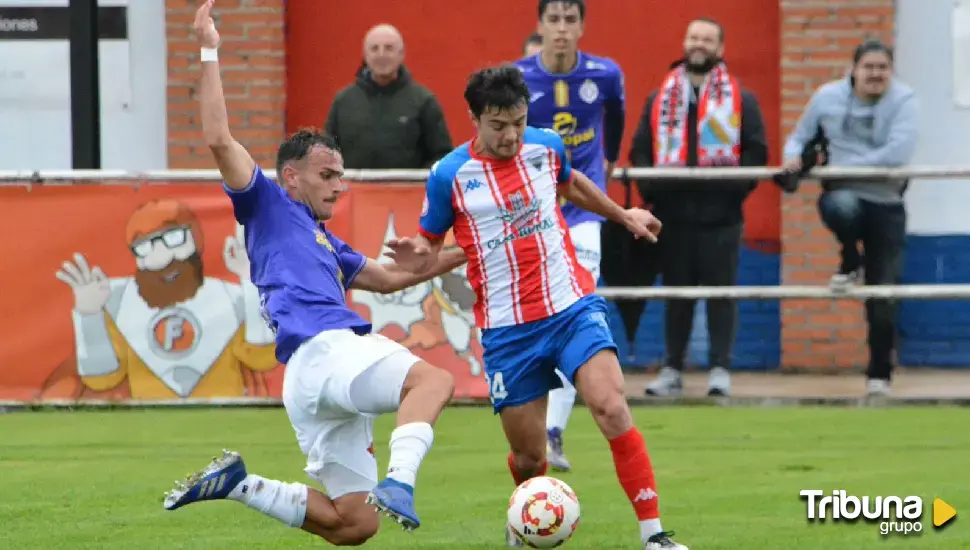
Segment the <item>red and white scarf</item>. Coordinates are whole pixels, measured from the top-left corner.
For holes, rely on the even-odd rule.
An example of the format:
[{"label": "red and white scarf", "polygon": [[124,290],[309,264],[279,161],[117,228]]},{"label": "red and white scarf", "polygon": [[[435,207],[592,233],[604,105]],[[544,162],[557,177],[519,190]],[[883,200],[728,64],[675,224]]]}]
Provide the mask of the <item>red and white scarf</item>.
[{"label": "red and white scarf", "polygon": [[[698,166],[738,166],[740,157],[741,88],[735,79],[728,74],[722,62],[709,72],[704,82],[699,88],[697,102],[697,146]],[[680,65],[667,75],[653,104],[651,118],[654,152],[654,166],[687,166],[688,110],[693,91],[684,66]]]}]

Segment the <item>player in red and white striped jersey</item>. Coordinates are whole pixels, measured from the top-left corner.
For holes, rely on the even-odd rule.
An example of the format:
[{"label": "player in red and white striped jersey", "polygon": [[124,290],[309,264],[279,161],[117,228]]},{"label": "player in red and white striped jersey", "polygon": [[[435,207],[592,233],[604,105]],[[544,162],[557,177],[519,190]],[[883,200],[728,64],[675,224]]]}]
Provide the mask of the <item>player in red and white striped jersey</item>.
[{"label": "player in red and white striped jersey", "polygon": [[[486,378],[495,413],[499,413],[511,448],[508,463],[515,483],[546,473],[546,408],[548,390],[562,386],[556,367],[575,385],[610,444],[618,478],[638,516],[642,541],[647,550],[682,549],[661,527],[654,475],[643,438],[635,426],[623,392],[623,379],[607,317],[606,301],[594,294],[591,275],[580,267],[559,205],[559,196],[584,209],[624,225],[637,236],[655,241],[661,223],[644,209],[622,209],[584,175],[571,169],[561,138],[555,132],[526,127],[529,91],[518,68],[507,66],[483,70],[471,76],[465,94],[479,136],[460,146],[431,168],[418,237],[391,240],[389,256],[406,269],[419,274],[432,268],[449,228],[468,258],[468,277],[478,297],[474,313],[482,334]],[[515,546],[518,541],[507,532],[508,543]]]},{"label": "player in red and white striped jersey", "polygon": [[571,178],[559,183],[559,176],[569,173],[568,165],[562,166],[560,137],[542,130],[527,128],[524,132],[521,149],[515,157],[502,161],[486,158],[465,146],[446,157],[435,167],[428,185],[428,208],[422,219],[421,234],[432,241],[441,240],[444,231],[453,228],[456,241],[464,248],[469,259],[468,277],[479,298],[474,309],[477,325],[485,329],[532,322],[555,315],[593,291],[594,284],[588,272],[580,267],[563,217],[553,202],[543,204],[543,198],[555,198],[559,186],[571,183]]}]

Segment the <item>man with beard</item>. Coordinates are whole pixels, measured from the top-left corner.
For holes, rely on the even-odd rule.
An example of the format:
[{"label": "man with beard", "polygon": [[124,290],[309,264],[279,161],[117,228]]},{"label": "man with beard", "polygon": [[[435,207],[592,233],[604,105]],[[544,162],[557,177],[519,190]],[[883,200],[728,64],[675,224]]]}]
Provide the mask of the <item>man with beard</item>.
[{"label": "man with beard", "polygon": [[[659,88],[648,97],[631,149],[631,161],[634,166],[678,167],[695,166],[765,166],[768,154],[762,115],[756,97],[731,76],[724,62],[724,31],[715,20],[697,19],[689,23],[684,44],[684,58],[675,63]],[[755,181],[650,180],[637,181],[644,203],[652,204],[653,212],[664,221],[665,229],[659,240],[659,264],[650,268],[661,271],[666,286],[732,286],[736,284],[743,225],[743,202],[756,185]],[[657,379],[646,387],[647,395],[674,396],[682,392],[682,371],[693,323],[695,300],[673,299],[667,302],[665,314],[666,359]],[[730,365],[738,308],[734,300],[712,299],[707,301],[707,315],[710,343],[708,396],[724,396],[730,393]]]},{"label": "man with beard", "polygon": [[[340,196],[345,192],[343,159],[333,138],[312,130],[300,130],[282,141],[275,156],[278,184],[265,175],[247,150],[231,134],[217,51],[221,40],[212,16],[213,0],[208,0],[197,10],[194,27],[200,47],[201,77],[198,96],[204,140],[221,174],[238,223],[243,224],[253,280],[261,299],[261,309],[275,335],[277,359],[286,366],[281,399],[306,461],[305,473],[322,485],[324,492],[302,483],[289,483],[251,473],[239,453],[226,451],[165,495],[163,507],[172,511],[194,503],[218,500],[236,501],[289,527],[298,528],[336,545],[358,546],[375,536],[381,521],[375,509],[388,515],[408,531],[420,527],[413,500],[417,473],[434,440],[433,425],[455,390],[452,375],[423,361],[398,343],[373,333],[371,324],[347,306],[347,288],[389,293],[433,278],[467,261],[461,251],[446,253],[421,277],[365,257],[332,234],[326,225]],[[391,434],[387,476],[378,483],[378,468],[373,441],[374,418],[395,413],[397,426]]]},{"label": "man with beard", "polygon": [[[820,129],[828,140],[827,161],[831,166],[869,166],[898,167],[908,163],[915,151],[918,135],[918,100],[911,88],[893,78],[893,51],[878,40],[863,42],[854,52],[851,73],[845,78],[828,83],[817,90],[806,107],[785,147],[785,170],[795,174],[802,170],[802,151]],[[866,285],[896,284],[900,275],[905,237],[906,214],[903,196],[907,181],[902,179],[860,180],[848,179],[826,180],[817,205],[823,222],[833,233],[841,246],[840,268],[830,281],[835,288],[845,288],[863,278]],[[867,392],[871,395],[883,395],[889,392],[895,343],[895,305],[893,300],[874,299],[866,301],[870,361],[867,372]],[[857,249],[861,241],[864,253]]]},{"label": "man with beard", "polygon": [[[530,91],[528,124],[534,127],[552,129],[561,136],[572,164],[605,192],[607,180],[617,160],[624,129],[625,115],[623,73],[612,59],[595,56],[578,50],[578,42],[583,34],[586,7],[584,0],[540,0],[538,4],[538,18],[537,31],[541,41],[538,54],[519,60],[516,64],[522,72]],[[600,277],[602,217],[562,200],[561,206],[581,267],[591,273],[595,284]],[[576,400],[576,388],[560,373],[564,387],[551,390],[548,397],[547,424],[548,461],[553,470],[568,471],[571,467],[563,451],[563,433]]]},{"label": "man with beard", "polygon": [[272,334],[259,312],[259,295],[250,280],[249,263],[239,235],[227,239],[224,255],[227,268],[241,279],[239,285],[204,275],[202,252],[204,239],[200,221],[187,206],[171,199],[148,202],[135,210],[126,227],[126,242],[136,261],[135,278],[107,278],[98,266],[91,267],[80,253],[57,273],[57,278],[71,286],[76,301],[72,316],[77,346],[77,370],[81,383],[92,391],[113,389],[127,380],[132,399],[244,396],[248,370],[258,373],[277,367]]}]

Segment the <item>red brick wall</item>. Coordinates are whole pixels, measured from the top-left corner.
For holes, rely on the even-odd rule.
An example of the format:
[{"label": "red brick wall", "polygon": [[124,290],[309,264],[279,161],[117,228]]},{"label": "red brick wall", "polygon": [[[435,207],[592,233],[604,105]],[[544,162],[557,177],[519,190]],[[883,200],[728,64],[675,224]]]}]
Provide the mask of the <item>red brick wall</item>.
[{"label": "red brick wall", "polygon": [[[247,147],[258,163],[264,166],[273,166],[276,148],[284,132],[285,108],[285,64],[283,0],[220,0],[216,5],[216,21],[224,46],[220,55],[223,82],[228,105],[229,121],[235,137]],[[202,145],[197,102],[195,98],[199,75],[199,48],[192,30],[195,10],[200,3],[195,0],[166,0],[166,33],[168,44],[168,152],[169,169],[213,168],[211,158]]]},{"label": "red brick wall", "polygon": [[[849,66],[854,48],[866,37],[877,37],[889,43],[893,42],[895,13],[893,0],[831,0],[826,4],[793,0],[780,0],[782,12],[782,134],[787,136],[812,93],[821,84],[844,75]],[[868,360],[865,325],[861,301],[789,300],[782,303],[782,366],[787,369],[840,370],[845,368],[864,366]],[[805,182],[799,193],[782,197],[782,283],[788,285],[813,285],[826,283],[838,265],[838,249],[832,236],[821,224],[816,208],[819,185]]]}]

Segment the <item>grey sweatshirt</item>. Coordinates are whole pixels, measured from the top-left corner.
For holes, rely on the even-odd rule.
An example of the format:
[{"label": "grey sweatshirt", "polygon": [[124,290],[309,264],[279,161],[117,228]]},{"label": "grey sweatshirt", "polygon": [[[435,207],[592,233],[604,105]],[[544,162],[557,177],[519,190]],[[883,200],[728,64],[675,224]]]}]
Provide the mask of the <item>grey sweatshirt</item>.
[{"label": "grey sweatshirt", "polygon": [[[784,148],[785,160],[800,156],[806,143],[810,141],[820,124],[829,140],[829,166],[860,166],[897,167],[909,163],[915,150],[918,136],[919,103],[912,89],[894,79],[882,97],[874,103],[863,102],[853,93],[849,79],[845,78],[828,83],[820,87],[811,98]],[[865,199],[882,203],[902,201],[901,191],[906,180],[828,180],[827,189],[851,188]]]}]

